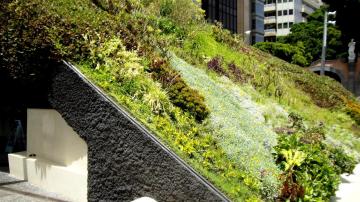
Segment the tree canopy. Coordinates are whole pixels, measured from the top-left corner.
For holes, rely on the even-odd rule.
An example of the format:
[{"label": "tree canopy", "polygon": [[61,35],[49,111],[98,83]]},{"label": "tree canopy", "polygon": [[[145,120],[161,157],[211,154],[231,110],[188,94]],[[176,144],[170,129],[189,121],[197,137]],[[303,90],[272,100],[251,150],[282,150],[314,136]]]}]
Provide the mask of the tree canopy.
[{"label": "tree canopy", "polygon": [[[323,29],[324,15],[326,8],[322,7],[316,11],[308,17],[308,22],[302,23],[294,24],[291,29],[291,33],[285,37],[279,39],[279,41],[284,43],[295,44],[301,41],[304,45],[306,50],[311,56],[307,58],[311,61],[315,60],[320,59],[321,55],[322,48],[323,34]],[[327,55],[326,55],[328,59],[333,59],[343,55],[343,51],[341,51],[342,46],[341,37],[341,32],[337,27],[332,25],[328,25],[328,34]]]},{"label": "tree canopy", "polygon": [[[294,24],[291,29],[291,33],[289,35],[282,37],[278,37],[277,42],[265,42],[256,44],[255,46],[260,49],[268,52],[289,62],[303,66],[308,66],[312,62],[316,60],[320,59],[322,50],[323,34],[323,29],[324,13],[327,7],[322,7],[314,12],[314,13],[308,16],[308,21],[303,23]],[[340,57],[344,55],[343,44],[341,40],[341,32],[337,26],[329,25],[328,30],[327,59],[332,59]]]}]

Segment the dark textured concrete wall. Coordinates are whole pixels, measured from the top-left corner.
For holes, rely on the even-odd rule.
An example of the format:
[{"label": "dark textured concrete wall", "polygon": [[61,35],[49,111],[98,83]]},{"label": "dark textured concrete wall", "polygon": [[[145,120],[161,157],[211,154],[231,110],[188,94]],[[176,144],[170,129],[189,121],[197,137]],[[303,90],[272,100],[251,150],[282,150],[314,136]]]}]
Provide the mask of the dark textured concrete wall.
[{"label": "dark textured concrete wall", "polygon": [[227,201],[225,197],[213,187],[195,173],[172,153],[162,145],[150,134],[120,108],[108,99],[103,94],[72,67],[67,64],[58,67],[53,79],[49,97],[50,103],[63,117],[67,122],[88,144],[88,201],[130,201],[139,197],[148,196],[160,201]]}]

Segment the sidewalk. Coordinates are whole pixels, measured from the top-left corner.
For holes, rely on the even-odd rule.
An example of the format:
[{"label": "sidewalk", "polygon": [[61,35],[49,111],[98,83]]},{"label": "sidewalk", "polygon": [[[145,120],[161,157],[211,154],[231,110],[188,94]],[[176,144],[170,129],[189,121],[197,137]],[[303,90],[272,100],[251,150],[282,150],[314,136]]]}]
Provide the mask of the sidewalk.
[{"label": "sidewalk", "polygon": [[336,193],[336,197],[333,197],[332,202],[359,202],[360,200],[360,164],[358,164],[354,171],[354,172],[351,176],[343,175],[341,177],[342,183],[340,184],[339,189]]},{"label": "sidewalk", "polygon": [[3,202],[59,202],[65,202],[69,201],[64,197],[54,193],[50,193],[36,187],[25,181],[20,180],[10,177],[7,172],[0,171],[0,201]]}]

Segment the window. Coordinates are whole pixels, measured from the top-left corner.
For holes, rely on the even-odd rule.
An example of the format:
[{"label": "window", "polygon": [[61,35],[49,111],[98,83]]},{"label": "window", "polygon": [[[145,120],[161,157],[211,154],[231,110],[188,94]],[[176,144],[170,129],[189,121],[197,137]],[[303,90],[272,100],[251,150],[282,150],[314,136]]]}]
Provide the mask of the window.
[{"label": "window", "polygon": [[293,9],[289,9],[289,15],[293,15]]},{"label": "window", "polygon": [[205,11],[207,19],[211,22],[218,21],[222,23],[224,27],[224,28],[228,29],[233,32],[237,32],[237,1],[235,0],[209,0],[203,2],[202,7]]},{"label": "window", "polygon": [[286,22],[287,23],[283,23],[283,28],[286,29],[288,28],[288,23]]},{"label": "window", "polygon": [[278,3],[282,3],[282,0],[277,0]]},{"label": "window", "polygon": [[287,15],[288,13],[287,9],[286,11],[285,9],[283,12],[283,15]]},{"label": "window", "polygon": [[279,23],[278,25],[278,29],[282,29],[282,23]]},{"label": "window", "polygon": [[293,2],[293,0],[288,0],[289,2]]},{"label": "window", "polygon": [[289,28],[291,28],[293,24],[293,22],[289,22]]},{"label": "window", "polygon": [[282,11],[280,9],[278,12],[278,16],[282,16]]},{"label": "window", "polygon": [[276,0],[266,0],[266,3],[264,4],[271,4],[276,3]]},{"label": "window", "polygon": [[283,0],[283,3],[286,3],[287,1],[288,0]]}]

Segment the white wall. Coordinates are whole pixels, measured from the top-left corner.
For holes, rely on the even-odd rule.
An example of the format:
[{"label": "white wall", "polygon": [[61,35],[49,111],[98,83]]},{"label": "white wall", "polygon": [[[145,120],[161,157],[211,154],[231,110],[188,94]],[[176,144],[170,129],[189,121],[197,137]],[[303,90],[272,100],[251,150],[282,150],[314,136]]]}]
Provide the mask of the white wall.
[{"label": "white wall", "polygon": [[59,165],[75,167],[85,170],[87,169],[87,146],[84,140],[81,139],[65,121],[57,111],[44,109],[28,109],[27,126],[27,150],[28,154],[34,153],[38,158],[42,158],[50,160]]},{"label": "white wall", "polygon": [[[28,109],[27,114],[27,151],[13,154],[9,154],[9,166],[11,175],[19,179],[27,180],[36,186],[52,192],[58,193],[74,201],[87,201],[87,144],[73,130],[65,121],[57,111],[44,109]],[[34,153],[37,156],[29,156]]]}]

